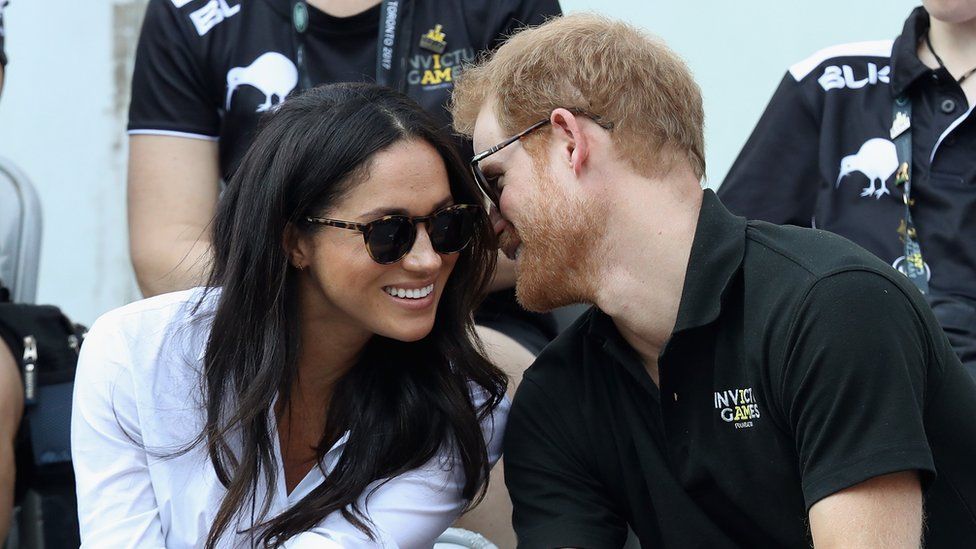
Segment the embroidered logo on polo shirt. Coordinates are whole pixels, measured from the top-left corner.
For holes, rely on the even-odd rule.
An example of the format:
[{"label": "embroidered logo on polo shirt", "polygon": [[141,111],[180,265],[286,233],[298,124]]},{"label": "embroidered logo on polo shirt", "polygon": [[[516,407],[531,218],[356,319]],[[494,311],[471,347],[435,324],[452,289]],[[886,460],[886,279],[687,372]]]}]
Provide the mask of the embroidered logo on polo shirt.
[{"label": "embroidered logo on polo shirt", "polygon": [[[232,99],[236,90],[241,86],[245,85],[253,87],[260,91],[265,97],[265,101],[257,106],[256,112],[266,112],[282,102],[285,98],[296,86],[298,82],[298,72],[296,67],[290,59],[277,52],[266,52],[258,57],[248,66],[231,68],[226,75],[227,89],[225,104],[225,109],[230,110]],[[277,103],[272,102],[277,97]]]},{"label": "embroidered logo on polo shirt", "polygon": [[447,45],[446,40],[446,34],[442,31],[443,27],[441,24],[436,24],[434,28],[430,29],[426,34],[421,36],[420,43],[420,47],[431,51],[438,54],[443,54]]},{"label": "embroidered logo on polo shirt", "polygon": [[884,83],[886,84],[890,82],[890,66],[884,66],[879,69],[875,63],[867,63],[867,74],[864,78],[858,79],[855,77],[854,70],[850,65],[830,65],[826,67],[823,74],[818,78],[818,82],[826,92],[832,89],[858,89],[868,85],[875,85],[879,83]]},{"label": "embroidered logo on polo shirt", "polygon": [[407,74],[408,84],[415,86],[419,85],[423,91],[428,91],[452,87],[453,82],[459,77],[463,63],[473,61],[475,57],[474,50],[468,46],[442,54],[433,53],[429,54],[420,53],[408,59],[410,69]]},{"label": "embroidered logo on polo shirt", "polygon": [[722,391],[714,392],[714,406],[722,420],[727,423],[733,423],[736,429],[750,428],[754,426],[753,420],[761,418],[760,410],[752,387],[746,388],[729,389]]},{"label": "embroidered logo on polo shirt", "polygon": [[864,143],[855,154],[845,156],[841,161],[839,169],[839,175],[834,188],[839,187],[842,179],[855,172],[860,172],[869,180],[870,184],[862,189],[861,197],[880,199],[884,195],[890,195],[886,182],[898,169],[898,161],[896,148],[894,143],[884,138],[871,138]]},{"label": "embroidered logo on polo shirt", "polygon": [[212,0],[202,7],[193,12],[189,16],[199,36],[203,36],[223,21],[239,13],[241,7],[240,3],[231,7],[226,0]]}]

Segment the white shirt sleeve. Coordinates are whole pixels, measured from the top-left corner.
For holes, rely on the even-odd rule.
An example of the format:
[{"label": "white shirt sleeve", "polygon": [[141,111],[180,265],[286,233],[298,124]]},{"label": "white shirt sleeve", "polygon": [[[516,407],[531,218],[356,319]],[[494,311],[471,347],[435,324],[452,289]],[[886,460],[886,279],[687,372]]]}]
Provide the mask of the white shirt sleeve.
[{"label": "white shirt sleeve", "polygon": [[131,360],[118,317],[110,314],[98,320],[88,333],[80,354],[74,386],[71,427],[71,450],[76,480],[80,531],[82,547],[143,548],[164,548],[165,543],[147,463],[147,454],[142,445],[142,435],[130,369]]},{"label": "white shirt sleeve", "polygon": [[[391,479],[373,492],[366,501],[361,496],[359,505],[371,522],[376,539],[371,541],[364,533],[343,518],[340,513],[332,513],[313,529],[292,538],[283,546],[288,549],[310,549],[322,547],[341,547],[349,549],[372,548],[429,549],[435,540],[456,520],[467,502],[462,499],[461,493],[465,480],[463,472],[459,467],[451,467],[447,457],[442,453],[419,468]],[[501,456],[502,438],[510,404],[507,398],[481,423],[492,467]],[[369,494],[379,483],[372,483],[364,493]],[[475,393],[474,398],[476,405],[480,405],[481,395]]]}]

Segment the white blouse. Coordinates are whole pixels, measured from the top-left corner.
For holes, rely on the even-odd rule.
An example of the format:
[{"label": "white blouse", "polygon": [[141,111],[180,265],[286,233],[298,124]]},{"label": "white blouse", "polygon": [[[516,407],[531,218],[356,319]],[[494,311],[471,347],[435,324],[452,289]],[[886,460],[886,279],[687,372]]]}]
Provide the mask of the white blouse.
[{"label": "white blouse", "polygon": [[[77,488],[82,547],[183,549],[203,546],[225,490],[218,480],[203,443],[179,457],[161,457],[180,449],[200,433],[205,421],[200,376],[216,291],[195,314],[192,309],[202,292],[201,288],[149,298],[107,313],[94,323],[83,344],[74,387],[71,441]],[[420,468],[391,479],[358,505],[374,525],[375,543],[336,512],[325,517],[317,526],[286,541],[288,549],[382,547],[427,548],[458,516],[466,502],[461,497],[464,473],[448,465],[449,455],[441,454]],[[273,420],[270,428],[278,469],[269,517],[281,513],[320,485],[341,456],[348,433],[327,452],[319,466],[313,468],[291,493],[286,493],[277,434]],[[507,398],[483,425],[492,465],[498,460],[509,406]],[[220,548],[250,547],[249,536],[233,525],[220,540]],[[264,490],[259,487],[257,505],[264,501]],[[483,402],[484,394],[474,393],[475,404]]]}]

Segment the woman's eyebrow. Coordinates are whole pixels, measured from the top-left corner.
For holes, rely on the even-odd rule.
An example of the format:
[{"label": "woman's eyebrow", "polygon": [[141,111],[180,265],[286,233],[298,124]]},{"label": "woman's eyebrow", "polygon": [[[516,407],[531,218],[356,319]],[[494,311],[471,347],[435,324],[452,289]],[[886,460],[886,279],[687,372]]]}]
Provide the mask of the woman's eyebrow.
[{"label": "woman's eyebrow", "polygon": [[[382,207],[378,207],[362,214],[359,218],[364,219],[368,218],[373,219],[389,215],[396,215],[411,216],[411,213],[407,210],[401,207],[384,206]],[[427,215],[449,205],[454,201],[453,196],[449,195],[437,203],[431,210]]]}]

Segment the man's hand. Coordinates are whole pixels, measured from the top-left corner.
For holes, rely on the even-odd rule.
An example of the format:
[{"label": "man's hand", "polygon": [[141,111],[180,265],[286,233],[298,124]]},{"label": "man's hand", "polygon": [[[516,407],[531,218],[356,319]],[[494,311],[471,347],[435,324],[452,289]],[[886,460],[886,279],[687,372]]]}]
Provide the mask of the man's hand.
[{"label": "man's hand", "polygon": [[905,471],[875,477],[829,496],[814,504],[809,511],[810,527],[814,545],[817,549],[830,548],[888,548],[917,549],[921,546],[923,518],[923,497],[917,471]]},{"label": "man's hand", "polygon": [[128,184],[128,220],[131,257],[140,289],[146,297],[201,285],[209,271],[212,254],[210,243],[209,225],[214,215],[219,194],[218,146],[216,142],[190,138],[150,135],[135,135],[130,137]]}]

